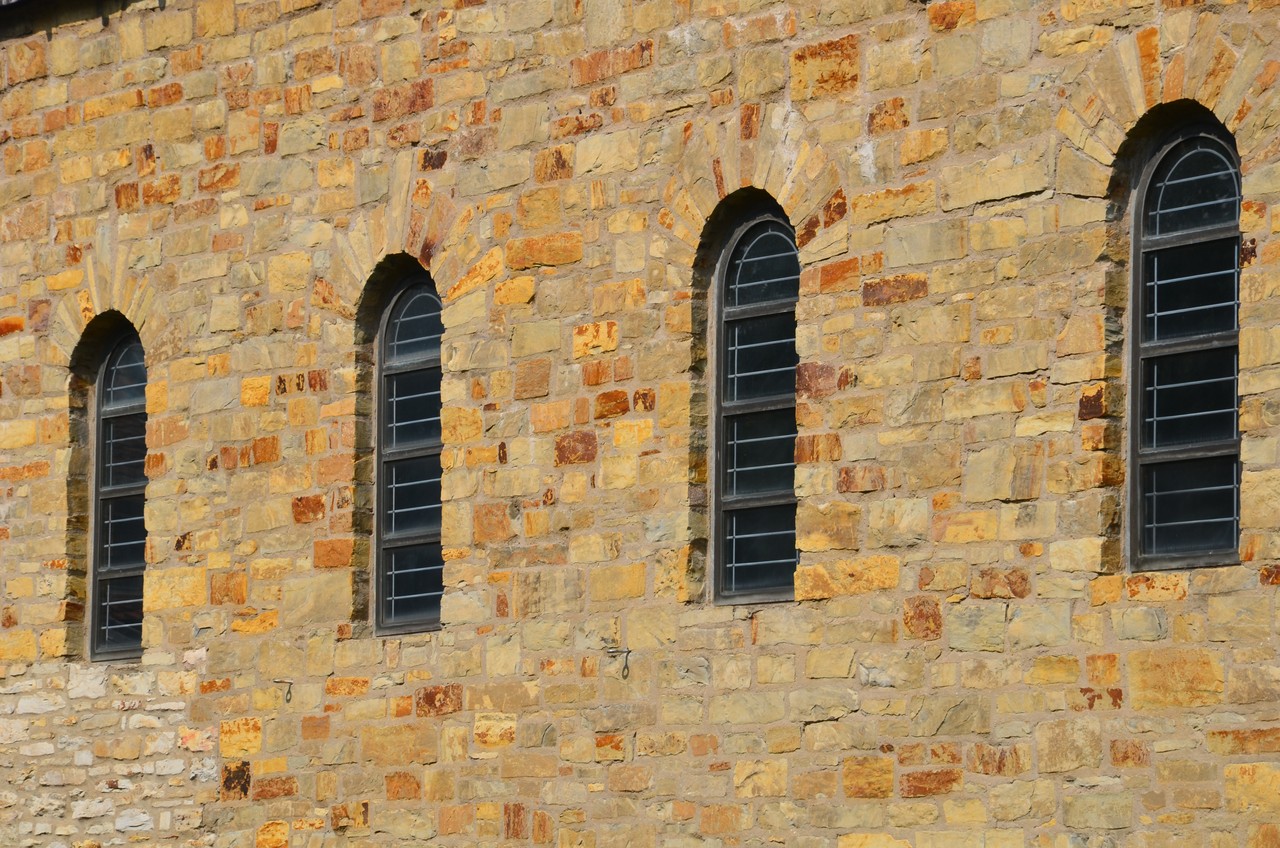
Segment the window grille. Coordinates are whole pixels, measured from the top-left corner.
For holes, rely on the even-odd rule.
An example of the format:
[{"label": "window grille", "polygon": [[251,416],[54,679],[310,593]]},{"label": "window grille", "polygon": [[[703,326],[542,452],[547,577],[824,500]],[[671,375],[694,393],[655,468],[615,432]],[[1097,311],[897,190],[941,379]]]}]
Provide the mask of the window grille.
[{"label": "window grille", "polygon": [[380,336],[379,358],[377,551],[376,585],[378,626],[383,630],[416,630],[438,623],[443,590],[441,536],[441,371],[440,348],[442,335],[441,304],[428,279],[413,280],[393,298],[385,314]]},{"label": "window grille", "polygon": [[144,517],[145,495],[146,422],[145,395],[147,376],[142,345],[135,336],[130,336],[119,341],[105,360],[98,382],[96,474],[95,479],[95,527],[91,651],[96,658],[138,655],[141,651],[146,534]]},{"label": "window grille", "polygon": [[1215,136],[1194,133],[1171,142],[1154,159],[1140,197],[1141,220],[1138,235],[1138,268],[1133,372],[1136,376],[1132,437],[1135,462],[1131,473],[1134,562],[1138,568],[1165,568],[1230,561],[1237,556],[1239,530],[1238,335],[1237,325],[1240,192],[1239,170],[1234,153]]},{"label": "window grille", "polygon": [[797,561],[795,523],[796,501],[794,489],[796,334],[795,305],[798,297],[800,266],[793,232],[788,224],[773,217],[763,217],[744,225],[728,243],[719,276],[718,335],[715,364],[718,377],[715,502],[718,596],[740,600],[790,595]]}]

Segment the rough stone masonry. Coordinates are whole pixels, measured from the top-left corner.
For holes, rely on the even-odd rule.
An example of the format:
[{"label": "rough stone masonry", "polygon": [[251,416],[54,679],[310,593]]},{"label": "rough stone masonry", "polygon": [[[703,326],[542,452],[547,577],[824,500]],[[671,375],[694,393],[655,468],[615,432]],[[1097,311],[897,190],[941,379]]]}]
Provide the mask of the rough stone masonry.
[{"label": "rough stone masonry", "polygon": [[[1280,351],[1280,4],[1273,0],[287,0],[139,0],[123,9],[47,1],[0,8],[0,821],[3,846],[440,846],[904,848],[1277,848],[1280,844]],[[1239,562],[1213,567],[1137,572],[1127,556],[1133,195],[1143,117],[1196,103],[1234,138],[1243,176],[1239,337],[1241,460]],[[793,602],[715,604],[708,587],[708,275],[697,259],[705,225],[725,197],[746,186],[769,193],[795,227],[803,271],[797,315],[797,569]],[[381,637],[370,625],[373,363],[366,294],[409,267],[428,269],[444,301],[444,623],[433,632]],[[91,662],[86,646],[92,411],[74,359],[96,317],[115,312],[136,327],[147,353],[147,564],[142,658]]]}]

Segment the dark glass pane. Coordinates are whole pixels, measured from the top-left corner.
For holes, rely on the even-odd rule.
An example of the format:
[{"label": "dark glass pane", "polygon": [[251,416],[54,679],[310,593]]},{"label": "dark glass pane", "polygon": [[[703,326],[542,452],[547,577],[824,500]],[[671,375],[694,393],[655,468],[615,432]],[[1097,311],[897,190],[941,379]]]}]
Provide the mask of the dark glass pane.
[{"label": "dark glass pane", "polygon": [[1220,146],[1206,139],[1198,138],[1182,143],[1169,152],[1160,165],[1148,190],[1146,234],[1150,236],[1166,235],[1214,226],[1235,225],[1238,221],[1240,202],[1238,174],[1234,163]]},{"label": "dark glass pane", "polygon": [[439,458],[436,454],[384,464],[383,497],[384,535],[393,537],[407,534],[438,531],[441,525],[441,467]]},{"label": "dark glass pane", "polygon": [[145,482],[145,463],[146,449],[145,434],[146,416],[144,412],[121,416],[104,418],[102,424],[102,445],[103,455],[101,488],[107,488]]},{"label": "dark glass pane", "polygon": [[110,355],[103,374],[103,394],[102,405],[103,409],[111,409],[136,404],[145,403],[145,391],[147,376],[142,345],[138,340],[131,340],[120,345]]},{"label": "dark glass pane", "polygon": [[383,623],[392,624],[400,621],[438,617],[443,586],[441,550],[437,543],[385,549],[383,553]]},{"label": "dark glass pane", "polygon": [[795,371],[798,360],[795,342],[795,315],[789,313],[732,321],[725,324],[726,342],[725,347],[726,401],[735,401],[766,397],[793,396],[795,392]]},{"label": "dark glass pane", "polygon": [[141,646],[143,611],[143,576],[117,577],[98,581],[98,648],[104,650],[116,650],[134,648]]},{"label": "dark glass pane", "polygon": [[1237,277],[1237,239],[1231,238],[1149,252],[1144,256],[1144,341],[1158,341],[1216,332],[1230,331],[1236,329]]},{"label": "dark glass pane", "polygon": [[425,283],[406,291],[397,302],[387,324],[384,354],[386,363],[391,364],[406,361],[413,361],[438,354],[443,333],[440,302],[428,289]]},{"label": "dark glass pane", "polygon": [[725,566],[722,590],[729,594],[791,587],[797,560],[795,541],[795,505],[786,505],[729,510],[724,513],[723,559]]},{"label": "dark glass pane", "polygon": [[142,566],[145,562],[146,530],[144,520],[144,496],[139,494],[108,498],[103,498],[99,500],[98,540],[99,554],[97,562],[99,568],[104,570]]},{"label": "dark glass pane", "polygon": [[1235,549],[1238,539],[1238,464],[1235,456],[1146,465],[1141,470],[1143,552],[1151,554],[1177,554]]},{"label": "dark glass pane", "polygon": [[382,417],[384,448],[392,449],[439,442],[441,435],[440,416],[441,410],[440,387],[441,379],[440,370],[433,368],[425,368],[412,371],[385,375]]},{"label": "dark glass pane", "polygon": [[794,489],[794,456],[796,432],[795,412],[793,408],[782,409],[731,416],[725,420],[726,440],[724,460],[725,495],[743,495],[782,491],[789,492]]},{"label": "dark glass pane", "polygon": [[746,232],[737,243],[728,265],[726,275],[726,305],[731,307],[783,300],[795,300],[798,296],[800,266],[794,239],[788,228],[778,222],[768,221],[756,225]]},{"label": "dark glass pane", "polygon": [[1234,439],[1237,433],[1237,359],[1235,347],[1199,351],[1147,360],[1144,364],[1143,387],[1143,447],[1160,448],[1202,442]]}]

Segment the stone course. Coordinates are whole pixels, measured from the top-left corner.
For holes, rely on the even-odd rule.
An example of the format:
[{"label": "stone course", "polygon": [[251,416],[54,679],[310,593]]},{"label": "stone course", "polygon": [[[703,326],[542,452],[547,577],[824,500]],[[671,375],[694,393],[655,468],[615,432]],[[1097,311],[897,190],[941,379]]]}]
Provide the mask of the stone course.
[{"label": "stone course", "polygon": [[[932,0],[168,0],[140,0],[122,11],[38,3],[0,10],[0,836],[3,846],[437,846],[913,848],[1275,848],[1280,846],[1280,348],[1280,222],[1269,211],[1280,198],[1280,6],[1273,0]],[[1234,133],[1245,177],[1240,319],[1241,563],[1135,574],[1125,560],[1130,194],[1151,117],[1194,101]],[[800,250],[796,601],[729,606],[708,598],[708,223],[724,199],[746,187],[769,193],[794,225]],[[444,300],[444,595],[440,630],[383,637],[371,627],[373,336],[389,283],[425,267]],[[137,328],[147,354],[147,568],[142,659],[91,663],[84,634],[92,399],[80,364],[103,313],[120,313]]]}]

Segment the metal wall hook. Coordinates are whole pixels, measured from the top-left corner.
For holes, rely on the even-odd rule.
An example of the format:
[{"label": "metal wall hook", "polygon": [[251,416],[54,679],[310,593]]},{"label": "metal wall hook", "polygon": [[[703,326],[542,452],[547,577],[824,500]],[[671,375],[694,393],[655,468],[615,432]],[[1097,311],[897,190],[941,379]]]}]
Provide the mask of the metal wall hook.
[{"label": "metal wall hook", "polygon": [[284,696],[284,701],[287,703],[291,702],[293,681],[289,679],[277,678],[272,682],[286,684],[286,690]]},{"label": "metal wall hook", "polygon": [[611,657],[615,658],[619,656],[623,656],[623,666],[621,672],[621,676],[624,680],[629,678],[629,656],[632,650],[619,647],[606,648],[606,654]]}]

